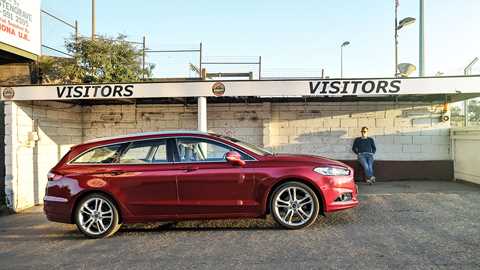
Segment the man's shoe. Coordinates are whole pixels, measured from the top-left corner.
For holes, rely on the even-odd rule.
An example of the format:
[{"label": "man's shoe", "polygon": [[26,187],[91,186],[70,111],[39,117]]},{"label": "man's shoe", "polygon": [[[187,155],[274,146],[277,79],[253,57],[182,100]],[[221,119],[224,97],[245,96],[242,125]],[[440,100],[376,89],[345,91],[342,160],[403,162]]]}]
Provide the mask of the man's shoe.
[{"label": "man's shoe", "polygon": [[376,182],[376,177],[374,176],[373,175],[370,179],[371,182],[374,183]]},{"label": "man's shoe", "polygon": [[366,182],[368,185],[372,185],[374,183],[369,179],[367,179]]}]

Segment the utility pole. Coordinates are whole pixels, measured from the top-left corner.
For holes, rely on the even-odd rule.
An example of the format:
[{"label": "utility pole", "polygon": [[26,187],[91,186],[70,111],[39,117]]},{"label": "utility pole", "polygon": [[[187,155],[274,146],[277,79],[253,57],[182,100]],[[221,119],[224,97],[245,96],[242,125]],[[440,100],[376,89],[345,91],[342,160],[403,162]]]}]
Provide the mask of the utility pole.
[{"label": "utility pole", "polygon": [[77,44],[78,43],[79,35],[78,21],[76,19],[74,24],[75,28],[75,44]]},{"label": "utility pole", "polygon": [[341,46],[341,67],[340,78],[343,78],[343,46]]},{"label": "utility pole", "polygon": [[342,43],[340,47],[341,47],[341,67],[340,78],[343,78],[343,47],[347,46],[351,43],[348,41],[346,41]]},{"label": "utility pole", "polygon": [[203,47],[202,42],[200,42],[199,49],[199,75],[202,80],[204,80],[206,77],[203,76],[202,71],[202,67]]},{"label": "utility pole", "polygon": [[425,76],[425,66],[424,68],[425,61],[424,40],[424,0],[418,0],[420,1],[419,14],[419,77],[421,77]]},{"label": "utility pole", "polygon": [[146,43],[146,38],[147,37],[143,36],[142,45],[142,79],[145,80],[145,61],[146,55],[145,57]]},{"label": "utility pole", "polygon": [[96,22],[95,19],[96,21],[95,8],[95,0],[92,0],[92,34],[91,39],[94,40],[95,38],[95,31],[96,33],[95,26]]},{"label": "utility pole", "polygon": [[258,61],[258,72],[259,72],[258,76],[258,80],[261,80],[262,64],[262,60],[261,56],[259,56]]},{"label": "utility pole", "polygon": [[395,0],[395,24],[394,29],[395,29],[394,33],[395,51],[395,63],[394,76],[397,77],[398,73],[398,0]]}]

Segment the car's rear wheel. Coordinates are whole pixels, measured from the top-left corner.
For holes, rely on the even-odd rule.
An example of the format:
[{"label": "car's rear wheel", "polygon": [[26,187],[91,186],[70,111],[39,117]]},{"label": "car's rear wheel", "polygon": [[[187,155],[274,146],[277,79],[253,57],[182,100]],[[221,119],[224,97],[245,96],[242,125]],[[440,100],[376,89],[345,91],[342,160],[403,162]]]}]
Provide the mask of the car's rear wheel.
[{"label": "car's rear wheel", "polygon": [[75,212],[75,222],[79,230],[86,236],[90,238],[101,238],[111,236],[120,228],[121,224],[119,224],[119,216],[117,208],[113,202],[107,197],[101,194],[90,194],[85,197],[79,202]]},{"label": "car's rear wheel", "polygon": [[319,202],[315,193],[311,188],[304,184],[299,182],[286,182],[275,189],[271,201],[271,211],[275,221],[285,228],[292,229],[298,229],[306,227],[314,223],[319,213]]}]

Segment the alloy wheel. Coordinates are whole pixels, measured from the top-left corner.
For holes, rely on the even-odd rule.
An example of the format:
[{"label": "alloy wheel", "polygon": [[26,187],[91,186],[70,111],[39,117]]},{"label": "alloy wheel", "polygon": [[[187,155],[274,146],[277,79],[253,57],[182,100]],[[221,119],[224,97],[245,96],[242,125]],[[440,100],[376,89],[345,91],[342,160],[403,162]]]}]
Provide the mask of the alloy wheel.
[{"label": "alloy wheel", "polygon": [[292,229],[305,227],[313,223],[317,216],[319,211],[318,200],[312,190],[308,187],[300,183],[293,182],[280,186],[274,194],[272,204],[272,208],[275,219],[282,225]]},{"label": "alloy wheel", "polygon": [[80,231],[88,237],[91,238],[101,238],[111,236],[120,228],[121,224],[119,224],[119,214],[115,204],[107,197],[101,194],[90,194],[81,200],[78,204],[75,215],[75,222]]},{"label": "alloy wheel", "polygon": [[113,210],[110,203],[101,198],[92,198],[86,201],[81,205],[79,213],[79,222],[83,229],[87,232],[94,235],[105,233],[112,225],[113,217]]}]

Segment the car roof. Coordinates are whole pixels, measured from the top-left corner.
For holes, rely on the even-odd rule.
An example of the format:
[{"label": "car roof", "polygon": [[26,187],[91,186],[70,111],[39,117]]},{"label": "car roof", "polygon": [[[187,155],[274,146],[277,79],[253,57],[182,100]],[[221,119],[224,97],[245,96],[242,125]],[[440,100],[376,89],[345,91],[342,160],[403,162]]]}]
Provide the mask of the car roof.
[{"label": "car roof", "polygon": [[103,137],[89,140],[75,146],[93,143],[113,140],[118,139],[126,139],[146,136],[165,135],[177,134],[188,135],[215,135],[217,134],[194,130],[168,130],[166,131],[148,132],[132,133],[124,135],[113,136],[109,137]]}]

